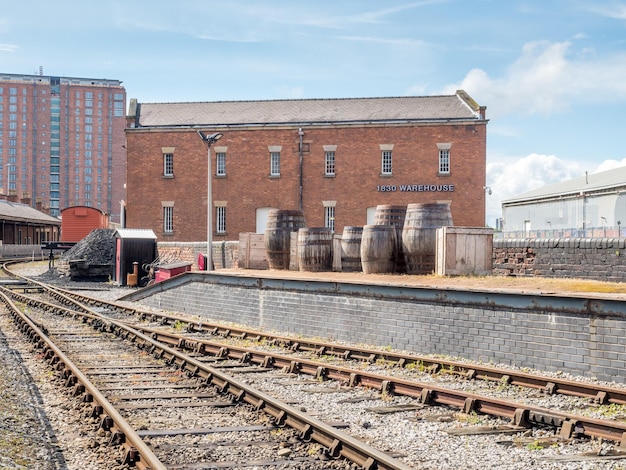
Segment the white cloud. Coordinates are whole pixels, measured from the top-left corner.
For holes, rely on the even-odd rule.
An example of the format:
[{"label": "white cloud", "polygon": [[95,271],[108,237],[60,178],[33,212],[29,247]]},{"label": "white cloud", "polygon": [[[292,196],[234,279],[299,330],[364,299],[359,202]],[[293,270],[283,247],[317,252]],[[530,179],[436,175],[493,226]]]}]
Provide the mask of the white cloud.
[{"label": "white cloud", "polygon": [[611,5],[599,6],[589,6],[588,10],[599,15],[619,20],[626,20],[626,5],[621,3],[615,3]]},{"label": "white cloud", "polygon": [[14,52],[17,50],[18,46],[10,44],[1,44],[0,42],[0,52]]},{"label": "white cloud", "polygon": [[402,4],[397,6],[375,11],[361,13],[356,15],[352,19],[352,21],[362,23],[379,23],[384,22],[383,18],[390,15],[420,7],[448,3],[450,0],[425,0],[417,2]]},{"label": "white cloud", "polygon": [[492,194],[487,196],[487,223],[492,226],[495,219],[501,217],[501,202],[524,193],[550,184],[575,178],[583,174],[583,170],[578,163],[564,161],[553,155],[544,155],[533,153],[510,163],[495,162],[487,164],[487,184],[492,190]]},{"label": "white cloud", "polygon": [[621,161],[609,159],[611,160],[606,160],[599,165],[593,172],[594,173],[603,172],[601,171],[606,171],[617,168],[622,167],[626,165],[626,158],[623,158]]},{"label": "white cloud", "polygon": [[498,116],[515,113],[532,114],[551,114],[569,109],[575,102],[598,103],[605,103],[620,97],[626,98],[626,56],[623,52],[600,58],[593,49],[583,48],[574,52],[572,42],[556,42],[538,41],[525,44],[519,58],[511,64],[504,76],[497,78],[492,77],[482,69],[472,69],[461,82],[446,87],[444,93],[451,94],[458,89],[464,89],[480,102],[490,103],[490,116]]}]

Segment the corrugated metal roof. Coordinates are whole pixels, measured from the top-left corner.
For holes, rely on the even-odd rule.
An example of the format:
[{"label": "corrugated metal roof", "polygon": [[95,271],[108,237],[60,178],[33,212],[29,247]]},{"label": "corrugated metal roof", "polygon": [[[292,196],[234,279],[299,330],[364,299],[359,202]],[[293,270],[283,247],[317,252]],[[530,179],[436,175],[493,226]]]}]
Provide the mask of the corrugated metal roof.
[{"label": "corrugated metal roof", "polygon": [[439,96],[323,99],[248,101],[194,102],[180,103],[142,103],[138,105],[139,127],[182,126],[274,125],[284,124],[374,122],[436,120],[481,120],[478,106],[465,92],[460,91],[453,95]]},{"label": "corrugated metal roof", "polygon": [[60,225],[61,221],[58,218],[51,216],[25,204],[9,201],[4,199],[0,199],[0,219],[5,219],[36,223],[55,224]]},{"label": "corrugated metal roof", "polygon": [[581,192],[586,192],[599,191],[616,188],[626,187],[626,166],[594,174],[584,175],[580,177],[565,181],[545,186],[532,191],[527,192],[513,198],[502,201],[502,204],[523,202],[565,195],[579,194]]},{"label": "corrugated metal roof", "polygon": [[114,237],[118,238],[133,239],[155,239],[157,238],[152,229],[124,229],[120,228],[115,230]]}]

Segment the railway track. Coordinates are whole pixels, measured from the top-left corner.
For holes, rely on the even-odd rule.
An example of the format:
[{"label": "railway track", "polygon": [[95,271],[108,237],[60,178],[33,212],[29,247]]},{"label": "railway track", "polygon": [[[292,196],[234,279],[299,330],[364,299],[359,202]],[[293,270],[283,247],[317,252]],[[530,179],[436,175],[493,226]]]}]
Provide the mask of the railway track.
[{"label": "railway track", "polygon": [[[362,348],[350,348],[342,345],[269,335],[255,331],[205,323],[182,316],[137,310],[120,304],[106,302],[81,294],[57,291],[52,293],[57,303],[72,304],[73,309],[107,315],[111,322],[135,329],[172,352],[185,351],[192,360],[183,359],[168,352],[160,354],[168,364],[188,376],[197,369],[197,363],[209,361],[223,365],[220,369],[242,372],[247,368],[255,370],[250,377],[260,376],[259,371],[273,369],[288,374],[285,379],[293,385],[295,374],[308,375],[312,380],[299,380],[300,386],[327,389],[326,393],[343,393],[347,390],[368,389],[376,391],[379,397],[400,396],[406,401],[390,405],[387,412],[417,410],[434,405],[444,405],[458,410],[466,415],[476,414],[493,416],[509,426],[491,426],[493,432],[520,432],[532,427],[555,427],[559,440],[582,437],[607,439],[622,445],[626,428],[623,423],[586,417],[525,404],[500,400],[395,376],[362,371],[364,367],[350,368],[345,361],[361,364],[366,363],[401,370],[417,370],[470,380],[496,383],[502,385],[526,386],[544,395],[559,394],[587,399],[598,404],[624,404],[624,391],[617,388],[541,377],[530,374],[425,357],[419,357]],[[25,290],[42,290],[46,287],[31,282]],[[10,293],[11,297],[21,302],[26,302],[22,295],[14,290]],[[344,403],[369,399],[362,396],[343,399]],[[244,347],[243,343],[261,344],[261,348]],[[50,304],[46,309],[53,311],[60,307]],[[378,404],[369,408],[386,408]],[[281,353],[270,351],[278,348],[282,349]],[[251,377],[249,382],[261,382]],[[333,364],[337,358],[342,365]]]},{"label": "railway track", "polygon": [[[345,468],[345,463],[333,464],[331,460],[341,458],[354,463],[358,468],[381,469],[402,469],[410,467],[340,431],[336,428],[240,381],[212,365],[175,350],[119,322],[95,313],[80,312],[41,302],[23,303],[28,313],[10,298],[11,293],[2,288],[2,299],[21,329],[41,352],[41,357],[57,370],[73,393],[87,408],[88,417],[96,420],[98,428],[107,433],[111,445],[124,447],[122,463],[140,468],[235,468],[256,465],[274,468],[287,463],[301,462],[301,468]],[[231,449],[236,449],[232,462],[222,455],[216,461],[214,453],[205,450],[217,447],[199,437],[222,434]],[[256,455],[254,451],[268,446],[272,449],[281,448],[272,458]],[[145,422],[161,424],[157,429],[144,429]],[[247,433],[250,437],[242,439],[233,435]],[[288,455],[290,459],[280,459],[280,455]],[[214,425],[216,421],[231,425]]]}]

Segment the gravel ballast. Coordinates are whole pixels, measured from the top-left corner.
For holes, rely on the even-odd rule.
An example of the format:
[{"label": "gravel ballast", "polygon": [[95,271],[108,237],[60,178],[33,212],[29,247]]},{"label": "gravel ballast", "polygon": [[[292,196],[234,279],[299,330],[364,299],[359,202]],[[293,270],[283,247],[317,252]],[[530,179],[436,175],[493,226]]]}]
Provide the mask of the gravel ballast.
[{"label": "gravel ballast", "polygon": [[[458,423],[446,421],[446,415],[451,411],[443,409],[414,413],[398,413],[382,416],[362,415],[349,405],[337,406],[323,394],[307,393],[305,407],[336,420],[351,422],[354,434],[381,449],[397,450],[414,456],[411,465],[421,469],[485,469],[496,468],[520,470],[529,468],[547,470],[592,470],[596,469],[621,470],[626,469],[626,460],[602,460],[601,455],[613,449],[614,444],[600,441],[555,441],[548,445],[515,445],[511,436],[452,436],[445,431],[455,426],[470,426],[472,422]],[[5,313],[0,315],[0,384],[0,468],[15,469],[124,469],[126,466],[110,467],[92,451],[105,444],[90,434],[90,428],[82,425],[74,413],[76,399],[68,396],[60,390],[60,383],[31,350],[31,346],[13,326]],[[254,383],[287,401],[295,400],[302,404],[303,392],[297,387],[279,387],[271,391],[272,384],[259,376]],[[101,293],[104,300],[113,300],[128,292],[128,288],[115,288]],[[583,452],[591,454],[587,460],[568,462],[556,460],[562,456],[579,454]],[[22,272],[26,275],[46,277],[47,263]],[[551,437],[551,431],[528,430],[525,437],[534,437],[538,440]],[[441,421],[427,419],[431,413],[444,415]],[[468,421],[477,421],[489,426],[490,420],[467,417]],[[54,273],[47,273],[51,281]],[[515,395],[506,398],[515,401]]]}]

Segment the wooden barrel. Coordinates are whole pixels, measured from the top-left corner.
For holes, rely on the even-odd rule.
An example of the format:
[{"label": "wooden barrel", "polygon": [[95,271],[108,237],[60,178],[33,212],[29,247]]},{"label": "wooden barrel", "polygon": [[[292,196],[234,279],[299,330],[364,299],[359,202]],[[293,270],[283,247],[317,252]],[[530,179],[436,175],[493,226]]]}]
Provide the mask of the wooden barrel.
[{"label": "wooden barrel", "polygon": [[330,228],[322,227],[324,228],[302,228],[298,230],[298,237],[297,250],[299,269],[301,271],[315,272],[326,271],[331,271],[332,267],[332,252],[333,234]]},{"label": "wooden barrel", "polygon": [[363,227],[355,226],[346,226],[343,230],[341,241],[341,261],[342,271],[347,272],[358,272],[362,271],[361,260],[361,244],[363,229]]},{"label": "wooden barrel", "polygon": [[401,205],[378,205],[375,212],[374,221],[374,225],[393,225],[396,229],[397,254],[396,259],[395,272],[400,273],[406,273],[406,268],[402,244],[402,231],[404,226],[407,206]]},{"label": "wooden barrel", "polygon": [[434,272],[436,267],[436,230],[441,227],[453,225],[450,207],[448,203],[417,203],[408,205],[402,236],[402,243],[407,273],[412,274],[430,274]]},{"label": "wooden barrel", "polygon": [[268,217],[264,239],[266,252],[270,269],[289,269],[290,259],[290,234],[306,226],[304,215],[302,211],[296,210],[289,210],[271,209],[268,213]]},{"label": "wooden barrel", "polygon": [[361,261],[364,274],[380,273],[394,273],[397,251],[396,228],[392,225],[365,225],[363,228],[361,244]]},{"label": "wooden barrel", "polygon": [[377,205],[375,210],[374,221],[374,225],[392,225],[398,228],[402,229],[404,224],[407,207],[402,205]]}]

